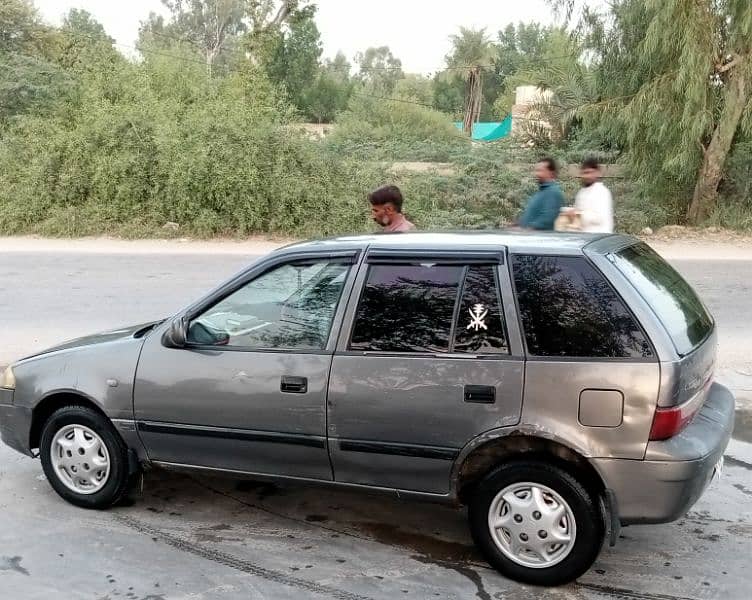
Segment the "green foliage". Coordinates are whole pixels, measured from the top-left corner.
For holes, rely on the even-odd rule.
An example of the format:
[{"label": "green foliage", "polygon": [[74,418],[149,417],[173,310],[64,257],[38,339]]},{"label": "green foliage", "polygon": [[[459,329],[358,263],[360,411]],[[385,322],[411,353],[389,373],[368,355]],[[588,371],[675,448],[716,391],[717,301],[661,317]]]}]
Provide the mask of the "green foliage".
[{"label": "green foliage", "polygon": [[272,81],[281,85],[286,91],[293,104],[301,111],[306,111],[307,103],[311,99],[309,90],[318,83],[318,103],[322,102],[322,93],[331,82],[323,82],[318,78],[319,60],[322,51],[319,31],[314,20],[315,10],[310,10],[295,15],[290,21],[288,30],[279,33],[275,49],[271,57],[266,64],[267,73]]},{"label": "green foliage", "polygon": [[40,57],[11,53],[2,53],[0,57],[0,125],[6,120],[22,113],[43,113],[65,99],[72,89],[74,83],[65,72],[55,64]]},{"label": "green foliage", "polygon": [[65,18],[58,37],[58,49],[56,53],[56,62],[64,69],[69,71],[94,73],[105,72],[113,68],[124,60],[122,55],[113,48],[114,40],[107,35],[102,25],[92,18],[88,12],[76,9],[72,9]]},{"label": "green foliage", "polygon": [[422,75],[408,74],[405,77],[397,81],[394,92],[394,96],[401,99],[410,101],[427,106],[431,106],[433,98],[432,80]]},{"label": "green foliage", "polygon": [[403,78],[402,65],[401,61],[393,55],[388,46],[372,47],[356,55],[355,59],[359,67],[359,72],[356,78],[368,92],[379,95],[390,96],[394,91],[397,81]]},{"label": "green foliage", "polygon": [[443,113],[409,102],[389,101],[357,95],[351,100],[348,112],[341,114],[337,121],[337,127],[328,140],[333,145],[351,142],[367,144],[379,144],[391,141],[408,142],[420,142],[429,141],[438,145],[456,140],[460,136],[450,119]]},{"label": "green foliage", "polygon": [[570,113],[582,105],[576,103],[582,99],[583,79],[589,73],[589,69],[580,62],[579,58],[582,53],[582,48],[579,40],[560,27],[543,27],[535,23],[526,25],[509,26],[499,34],[497,68],[502,75],[502,89],[493,108],[500,119],[510,112],[514,101],[515,90],[518,86],[535,85],[554,92],[554,108],[561,106],[561,110],[554,110],[555,113]]},{"label": "green foliage", "polygon": [[[719,178],[737,129],[746,130],[752,110],[749,88],[752,75],[752,5],[746,0],[703,1],[669,0],[615,0],[605,17],[586,9],[581,27],[596,71],[594,90],[598,95],[578,111],[585,123],[598,131],[603,138],[624,149],[626,160],[645,191],[663,198],[666,206],[686,212],[695,191],[690,218],[695,219],[714,203]],[[738,94],[734,81],[746,81],[746,93]],[[745,106],[743,116],[737,128],[738,111]]]},{"label": "green foliage", "polygon": [[[42,25],[29,1],[0,0],[0,232],[71,236],[108,233],[127,236],[279,234],[289,236],[313,236],[372,230],[365,194],[378,185],[394,182],[403,188],[408,216],[422,229],[488,228],[507,224],[517,216],[535,187],[531,167],[541,149],[521,146],[518,139],[478,145],[461,134],[452,122],[461,118],[467,91],[481,94],[482,119],[506,116],[515,85],[532,84],[551,90],[553,102],[536,109],[554,126],[556,144],[545,147],[562,165],[593,155],[603,162],[626,164],[628,177],[606,181],[614,195],[618,229],[635,233],[681,220],[702,154],[722,116],[730,74],[752,76],[751,59],[733,62],[752,53],[752,8],[741,0],[612,0],[606,18],[586,9],[576,32],[533,24],[507,27],[492,45],[483,31],[461,30],[448,61],[449,71],[432,79],[406,74],[388,48],[371,48],[358,56],[359,70],[354,76],[344,54],[323,62],[313,5],[303,0],[185,0],[165,2],[173,9],[167,19],[152,15],[141,29],[139,61],[122,57],[103,28],[84,11],[72,10],[58,29]],[[722,201],[708,223],[752,230],[752,102],[745,107],[730,153],[723,166]],[[296,124],[303,120],[337,123],[332,134],[324,140],[309,139]],[[446,162],[414,172],[394,167],[394,162]],[[563,189],[571,202],[579,185],[576,179],[563,179]],[[163,228],[168,221],[180,224],[179,232]]]},{"label": "green foliage", "polygon": [[31,53],[39,49],[40,44],[47,33],[41,23],[31,0],[0,0],[0,53],[16,52]]},{"label": "green foliage", "polygon": [[220,79],[208,79],[201,64],[178,61],[156,54],[141,64],[126,63],[109,74],[82,78],[81,103],[49,117],[19,116],[4,132],[0,152],[0,170],[8,175],[0,193],[0,230],[6,233],[37,232],[46,234],[69,235],[131,231],[159,232],[164,222],[175,221],[186,234],[205,235],[275,232],[300,235],[327,234],[344,229],[361,229],[367,221],[363,193],[384,178],[377,166],[370,169],[327,156],[316,143],[285,127],[287,110],[261,73],[239,74]]}]

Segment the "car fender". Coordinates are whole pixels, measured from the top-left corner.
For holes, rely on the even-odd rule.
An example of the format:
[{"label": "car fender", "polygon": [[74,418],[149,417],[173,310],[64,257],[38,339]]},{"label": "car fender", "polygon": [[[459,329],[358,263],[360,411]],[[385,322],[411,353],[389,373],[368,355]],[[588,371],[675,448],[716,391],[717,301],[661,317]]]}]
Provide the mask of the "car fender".
[{"label": "car fender", "polygon": [[536,440],[552,442],[589,462],[587,450],[562,437],[555,432],[547,428],[532,424],[517,424],[517,425],[491,429],[471,439],[460,451],[455,459],[451,469],[450,494],[456,497],[461,476],[461,470],[467,458],[477,449],[487,444],[500,440],[510,440],[514,438],[520,438],[520,451],[525,452],[525,443],[521,440]]}]

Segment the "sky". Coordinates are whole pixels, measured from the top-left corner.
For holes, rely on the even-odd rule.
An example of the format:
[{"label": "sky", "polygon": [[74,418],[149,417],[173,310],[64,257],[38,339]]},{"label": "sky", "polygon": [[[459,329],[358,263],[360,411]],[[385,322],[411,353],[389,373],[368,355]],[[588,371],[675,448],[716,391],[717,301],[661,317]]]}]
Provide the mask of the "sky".
[{"label": "sky", "polygon": [[[449,36],[457,32],[460,25],[467,27],[486,27],[491,36],[510,23],[537,21],[548,25],[554,21],[550,8],[544,0],[318,0],[317,24],[320,30],[324,49],[324,57],[332,57],[341,49],[351,60],[356,53],[369,47],[387,45],[395,56],[402,60],[404,71],[428,74],[441,69],[449,49]],[[166,13],[160,0],[33,0],[43,18],[50,23],[59,24],[63,15],[71,8],[85,9],[93,15],[116,41],[121,52],[132,56],[140,22],[151,12]]]}]

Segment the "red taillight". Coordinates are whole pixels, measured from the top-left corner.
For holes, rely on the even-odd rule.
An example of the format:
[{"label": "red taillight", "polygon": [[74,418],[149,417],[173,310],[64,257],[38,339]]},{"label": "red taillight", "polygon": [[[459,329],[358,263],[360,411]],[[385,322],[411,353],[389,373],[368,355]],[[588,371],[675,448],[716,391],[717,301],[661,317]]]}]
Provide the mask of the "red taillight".
[{"label": "red taillight", "polygon": [[703,403],[689,402],[681,406],[668,408],[658,408],[656,409],[649,439],[652,441],[666,440],[680,433],[689,423]]},{"label": "red taillight", "polygon": [[695,397],[681,405],[668,408],[656,408],[649,438],[652,441],[659,441],[668,439],[678,434],[690,423],[703,404],[708,391],[712,385],[713,379],[712,373],[706,381],[702,388]]}]

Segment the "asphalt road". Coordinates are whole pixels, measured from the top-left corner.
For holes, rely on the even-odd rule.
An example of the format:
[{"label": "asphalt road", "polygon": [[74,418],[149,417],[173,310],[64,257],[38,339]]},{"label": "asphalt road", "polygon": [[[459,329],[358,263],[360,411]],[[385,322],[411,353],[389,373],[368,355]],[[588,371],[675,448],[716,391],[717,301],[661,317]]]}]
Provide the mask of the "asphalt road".
[{"label": "asphalt road", "polygon": [[[752,261],[673,261],[703,295],[720,324],[722,373],[739,395],[738,430],[728,452],[725,473],[683,520],[669,525],[625,528],[616,548],[605,548],[595,567],[575,584],[549,591],[516,585],[488,569],[472,547],[462,512],[439,506],[406,503],[395,499],[340,491],[274,486],[153,471],[145,479],[143,492],[133,496],[132,504],[106,512],[88,512],[61,502],[44,480],[39,463],[0,446],[0,600],[58,598],[96,600],[134,599],[147,600],[266,598],[301,598],[392,599],[397,598],[563,599],[732,600],[748,598],[749,558],[752,548],[752,425],[746,408],[752,395],[752,326],[749,308]],[[238,255],[169,255],[13,252],[0,254],[0,365],[56,342],[90,332],[166,316],[250,262],[253,257]]]}]

